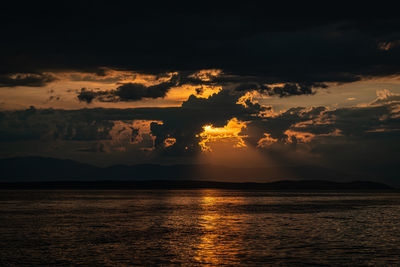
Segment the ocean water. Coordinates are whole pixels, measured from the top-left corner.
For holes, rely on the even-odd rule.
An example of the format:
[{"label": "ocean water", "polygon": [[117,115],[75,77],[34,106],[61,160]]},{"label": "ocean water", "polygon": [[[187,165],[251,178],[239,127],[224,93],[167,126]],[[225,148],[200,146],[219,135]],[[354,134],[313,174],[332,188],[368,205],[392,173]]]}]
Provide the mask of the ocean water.
[{"label": "ocean water", "polygon": [[400,266],[400,195],[395,193],[340,193],[336,192],[308,193],[214,190],[134,190],[116,191],[64,190],[42,191],[38,190],[16,191],[0,191],[0,266],[68,266],[72,265],[97,266],[180,266],[230,266],[234,265],[251,266],[305,266],[309,265],[346,266]]}]

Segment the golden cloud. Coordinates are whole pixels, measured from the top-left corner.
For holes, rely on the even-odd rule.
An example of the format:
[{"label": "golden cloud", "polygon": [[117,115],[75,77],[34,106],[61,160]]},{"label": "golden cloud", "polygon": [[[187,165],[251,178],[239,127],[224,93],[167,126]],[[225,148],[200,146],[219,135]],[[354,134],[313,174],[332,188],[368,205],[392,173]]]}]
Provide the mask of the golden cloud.
[{"label": "golden cloud", "polygon": [[207,125],[203,126],[203,132],[198,135],[201,139],[199,144],[203,152],[211,152],[214,145],[217,145],[222,143],[227,144],[235,148],[240,148],[247,147],[243,139],[247,136],[241,135],[242,129],[246,128],[246,122],[239,121],[237,118],[233,118],[223,127],[215,127],[212,125]]}]

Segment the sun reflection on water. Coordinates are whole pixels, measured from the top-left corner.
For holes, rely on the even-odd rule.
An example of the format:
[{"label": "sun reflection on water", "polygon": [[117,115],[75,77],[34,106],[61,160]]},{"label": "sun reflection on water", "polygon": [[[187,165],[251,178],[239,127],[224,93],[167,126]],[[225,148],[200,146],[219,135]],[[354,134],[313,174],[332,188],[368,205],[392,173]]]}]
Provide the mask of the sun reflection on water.
[{"label": "sun reflection on water", "polygon": [[[202,230],[203,234],[196,248],[197,252],[195,259],[198,262],[207,266],[217,266],[223,264],[231,265],[240,263],[240,259],[238,257],[241,245],[240,238],[241,229],[240,228],[242,219],[236,214],[229,214],[227,210],[221,209],[221,201],[214,190],[204,190],[201,204],[202,212],[199,218],[199,223]],[[235,202],[240,201],[236,198]]]}]

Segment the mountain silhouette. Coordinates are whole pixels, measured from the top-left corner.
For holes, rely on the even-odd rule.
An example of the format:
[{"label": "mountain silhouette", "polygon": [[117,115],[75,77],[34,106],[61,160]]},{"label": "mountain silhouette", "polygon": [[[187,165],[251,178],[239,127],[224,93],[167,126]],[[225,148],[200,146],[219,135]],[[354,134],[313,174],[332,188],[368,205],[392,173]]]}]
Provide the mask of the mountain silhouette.
[{"label": "mountain silhouette", "polygon": [[318,166],[261,167],[252,168],[189,164],[185,165],[159,165],[155,164],[125,165],[118,165],[107,167],[99,167],[70,160],[39,157],[17,157],[0,160],[0,168],[1,172],[0,181],[3,187],[23,186],[30,187],[71,187],[122,188],[126,187],[131,188],[205,188],[260,189],[285,189],[289,190],[306,189],[314,190],[323,189],[389,189],[390,187],[384,184],[373,182],[343,182],[351,180],[360,180],[360,177],[350,177],[345,174]]}]

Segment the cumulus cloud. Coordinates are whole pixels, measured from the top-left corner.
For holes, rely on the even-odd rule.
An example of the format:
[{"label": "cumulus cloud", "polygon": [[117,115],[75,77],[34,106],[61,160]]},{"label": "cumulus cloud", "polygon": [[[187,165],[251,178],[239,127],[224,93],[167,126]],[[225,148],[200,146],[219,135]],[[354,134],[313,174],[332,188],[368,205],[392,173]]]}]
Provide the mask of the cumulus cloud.
[{"label": "cumulus cloud", "polygon": [[[4,140],[42,139],[46,136],[51,136],[55,139],[60,138],[66,140],[90,140],[111,139],[110,132],[114,121],[141,120],[151,120],[163,122],[149,124],[149,130],[155,138],[154,142],[155,148],[166,148],[166,143],[171,144],[174,139],[173,146],[175,153],[187,153],[199,151],[200,133],[202,133],[205,125],[213,125],[216,129],[226,126],[228,122],[234,118],[247,124],[240,133],[248,145],[262,148],[274,143],[288,144],[299,143],[307,143],[333,137],[364,138],[376,129],[382,129],[386,132],[394,132],[399,130],[397,113],[398,103],[391,101],[387,103],[356,107],[338,108],[315,107],[311,108],[298,107],[289,109],[273,116],[265,115],[271,108],[247,100],[244,106],[239,100],[243,97],[243,93],[230,90],[224,90],[207,98],[201,98],[191,95],[180,107],[164,108],[112,109],[88,109],[74,111],[60,110],[37,110],[33,108],[25,111],[3,112],[2,116],[0,137]],[[394,97],[390,92],[380,93],[380,99],[388,99]]]},{"label": "cumulus cloud", "polygon": [[[208,153],[201,149],[202,140],[207,148],[215,138],[246,148],[257,150],[278,162],[285,165],[313,163],[352,170],[360,170],[360,162],[369,162],[372,167],[375,157],[367,158],[368,153],[379,155],[379,162],[393,168],[398,149],[400,117],[396,115],[398,111],[398,102],[391,101],[377,104],[353,107],[334,108],[320,107],[307,108],[297,107],[269,116],[265,113],[269,108],[250,101],[244,105],[238,101],[244,94],[233,90],[223,90],[207,98],[200,98],[193,95],[179,107],[122,109],[43,110],[33,108],[22,111],[6,111],[0,113],[0,145],[29,141],[41,143],[79,142],[80,146],[75,145],[74,150],[80,153],[132,153],[128,155],[141,155],[142,159],[149,158],[175,158],[193,159],[200,153]],[[131,123],[134,121],[147,121],[144,128]],[[380,94],[380,98],[391,98],[391,93]],[[70,147],[65,145],[62,153],[66,153]],[[209,132],[204,130],[207,125],[211,126]],[[147,155],[142,155],[140,151],[146,151]],[[233,122],[237,122],[235,127],[231,127]],[[146,133],[140,131],[146,128]]]}]

